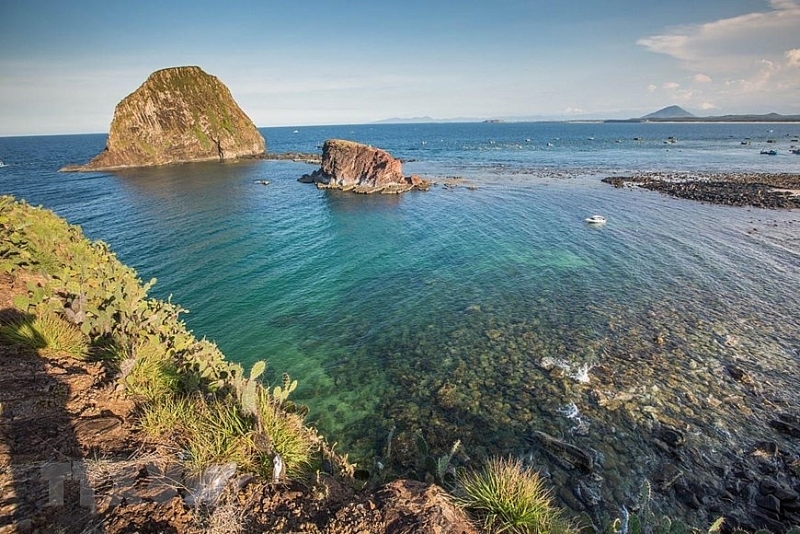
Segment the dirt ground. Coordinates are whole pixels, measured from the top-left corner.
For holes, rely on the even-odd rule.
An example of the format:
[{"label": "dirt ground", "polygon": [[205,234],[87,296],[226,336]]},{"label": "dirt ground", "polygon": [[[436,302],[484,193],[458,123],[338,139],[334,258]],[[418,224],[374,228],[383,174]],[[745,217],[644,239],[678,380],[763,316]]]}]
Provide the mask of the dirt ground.
[{"label": "dirt ground", "polygon": [[[78,361],[62,354],[41,354],[0,343],[0,534],[37,532],[88,533],[280,532],[339,533],[454,533],[473,534],[479,531],[438,486],[401,479],[369,491],[356,491],[349,483],[321,474],[311,481],[270,484],[242,474],[222,478],[228,482],[215,493],[212,485],[187,478],[175,461],[180,452],[150,445],[136,427],[136,407],[116,382],[116,370],[102,363]],[[8,321],[20,313],[12,307],[13,296],[24,290],[26,281],[0,274],[0,321]]]}]

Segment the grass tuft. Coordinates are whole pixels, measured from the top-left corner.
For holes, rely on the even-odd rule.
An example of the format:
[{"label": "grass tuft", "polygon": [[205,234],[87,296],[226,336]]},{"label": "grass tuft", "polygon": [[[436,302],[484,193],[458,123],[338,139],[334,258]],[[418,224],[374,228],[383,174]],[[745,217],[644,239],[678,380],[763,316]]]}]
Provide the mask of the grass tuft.
[{"label": "grass tuft", "polygon": [[523,465],[521,461],[512,459],[494,458],[488,460],[486,466],[480,471],[470,471],[459,474],[456,503],[470,511],[483,521],[484,528],[491,533],[534,534],[545,533],[556,534],[577,532],[567,520],[563,519],[561,511],[552,502],[552,496],[538,473]]},{"label": "grass tuft", "polygon": [[64,320],[54,313],[46,313],[42,315],[15,319],[8,323],[0,326],[0,338],[9,344],[18,346],[31,350],[38,351],[41,355],[48,356],[58,354],[67,354],[78,359],[86,359],[89,354],[89,343],[87,338],[78,328]]},{"label": "grass tuft", "polygon": [[164,439],[186,450],[188,468],[195,473],[199,473],[210,466],[235,462],[238,469],[256,471],[266,477],[271,477],[275,452],[281,455],[289,477],[301,476],[311,464],[319,439],[314,431],[304,426],[302,418],[297,415],[284,412],[262,387],[259,393],[259,417],[262,425],[259,432],[256,417],[245,415],[240,406],[229,397],[208,400],[198,394],[188,397],[170,396],[154,399],[143,407],[140,423],[144,433],[158,439]]},{"label": "grass tuft", "polygon": [[143,397],[149,401],[153,401],[164,398],[177,393],[180,385],[180,375],[172,357],[164,345],[149,341],[145,341],[137,346],[134,350],[135,361],[130,371],[124,379],[125,387],[130,395]]},{"label": "grass tuft", "polygon": [[[296,414],[286,412],[264,387],[259,390],[259,415],[262,427],[262,432],[268,437],[275,452],[281,455],[289,477],[296,477],[311,465],[313,455],[317,448],[318,437],[311,429],[304,426],[302,417]],[[266,477],[271,475],[273,467],[272,461],[273,455],[265,455],[261,454],[260,470]]]}]

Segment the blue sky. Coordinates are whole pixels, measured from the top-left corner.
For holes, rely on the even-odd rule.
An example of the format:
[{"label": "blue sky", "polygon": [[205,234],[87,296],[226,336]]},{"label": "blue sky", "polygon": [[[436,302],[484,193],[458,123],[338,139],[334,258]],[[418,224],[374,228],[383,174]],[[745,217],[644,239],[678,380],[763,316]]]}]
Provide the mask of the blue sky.
[{"label": "blue sky", "polygon": [[138,87],[154,70],[179,65],[197,65],[224,81],[241,107],[258,126],[361,123],[393,117],[476,118],[613,118],[639,116],[674,103],[700,115],[754,112],[800,113],[800,0],[671,0],[666,2],[563,0],[459,0],[370,0],[302,0],[233,2],[140,0],[134,3],[87,0],[4,0],[0,8],[0,135],[108,132],[115,104]]}]

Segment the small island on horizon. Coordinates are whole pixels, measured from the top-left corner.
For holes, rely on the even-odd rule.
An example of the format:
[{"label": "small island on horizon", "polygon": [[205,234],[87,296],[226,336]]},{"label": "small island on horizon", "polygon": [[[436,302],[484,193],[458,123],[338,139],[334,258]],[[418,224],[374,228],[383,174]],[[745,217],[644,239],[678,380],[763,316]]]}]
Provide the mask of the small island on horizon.
[{"label": "small island on horizon", "polygon": [[730,114],[718,116],[697,116],[676,105],[672,105],[638,118],[622,119],[609,119],[602,121],[608,123],[632,123],[655,122],[771,122],[800,122],[800,115],[782,115],[777,113],[757,114]]},{"label": "small island on horizon", "polygon": [[404,118],[396,117],[374,121],[372,124],[412,124],[435,123],[475,123],[496,124],[520,122],[570,122],[583,123],[587,122],[608,123],[643,123],[658,122],[707,123],[711,122],[718,123],[751,122],[755,123],[784,122],[788,123],[800,122],[800,115],[784,115],[774,112],[763,114],[748,113],[742,114],[730,114],[715,116],[698,116],[677,105],[671,105],[648,114],[638,117],[612,119],[594,118],[562,118],[539,116],[515,116],[489,118],[465,117],[438,119],[427,115]]}]

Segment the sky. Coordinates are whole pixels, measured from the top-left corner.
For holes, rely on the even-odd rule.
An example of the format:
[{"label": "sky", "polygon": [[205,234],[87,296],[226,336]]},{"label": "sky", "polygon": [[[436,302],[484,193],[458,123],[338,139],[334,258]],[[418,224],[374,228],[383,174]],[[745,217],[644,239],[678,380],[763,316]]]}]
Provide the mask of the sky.
[{"label": "sky", "polygon": [[675,0],[652,2],[637,0],[457,0],[256,0],[224,2],[201,0],[140,0],[128,2],[101,0],[1,0],[0,11],[0,136],[108,132],[115,105],[142,84],[151,72],[172,66],[197,65],[226,84],[242,109],[259,127],[367,123],[389,118],[432,117],[436,119],[590,119],[638,117],[670,105],[679,105],[698,115],[775,112],[800,115],[800,0]]}]

